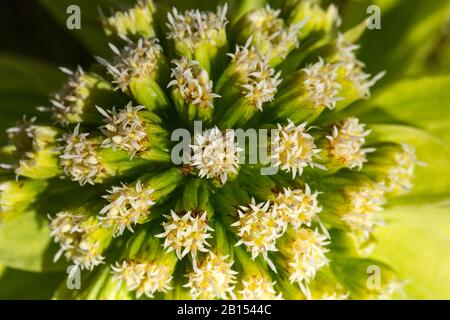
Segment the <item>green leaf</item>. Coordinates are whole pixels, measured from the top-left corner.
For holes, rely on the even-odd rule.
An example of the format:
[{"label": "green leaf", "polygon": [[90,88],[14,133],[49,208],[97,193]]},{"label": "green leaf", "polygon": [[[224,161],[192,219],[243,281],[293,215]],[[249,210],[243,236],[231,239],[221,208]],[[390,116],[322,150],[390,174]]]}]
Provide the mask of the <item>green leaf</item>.
[{"label": "green leaf", "polygon": [[68,6],[75,4],[79,6],[81,11],[81,30],[73,30],[65,29],[79,39],[82,44],[93,54],[108,57],[110,54],[110,50],[107,44],[108,43],[106,35],[104,33],[100,19],[99,9],[101,8],[106,15],[109,15],[111,9],[126,9],[128,3],[130,6],[136,2],[132,0],[79,0],[75,1],[69,0],[60,0],[56,1],[52,0],[39,0],[39,2],[57,21],[63,28],[66,28],[66,22],[69,16],[66,12]]},{"label": "green leaf", "polygon": [[63,279],[65,274],[63,273],[53,273],[41,274],[17,270],[0,266],[0,300],[9,299],[51,299],[54,292]]},{"label": "green leaf", "polygon": [[405,290],[410,299],[450,299],[450,206],[449,204],[438,206],[412,206],[396,207],[385,211],[385,218],[388,223],[386,227],[380,228],[374,234],[377,239],[378,244],[373,254],[374,258],[382,260],[392,266],[401,277],[407,281]]},{"label": "green leaf", "polygon": [[[400,81],[382,91],[373,99],[368,101],[364,109],[369,109],[376,108],[383,113],[385,117],[389,117],[388,121],[407,124],[430,131],[438,137],[450,143],[450,74],[439,76],[426,76],[418,78],[406,79]],[[369,123],[373,122],[386,121],[386,118],[382,119],[373,118],[373,112],[366,115],[362,115],[361,119]]]},{"label": "green leaf", "polygon": [[403,74],[420,71],[427,57],[439,39],[441,27],[445,24],[450,8],[450,2],[446,0],[421,1],[401,0],[363,0],[361,1],[348,1],[343,13],[343,20],[349,27],[369,16],[366,11],[369,5],[378,5],[381,10],[381,30],[367,30],[360,42],[361,46],[360,57],[367,65],[370,72],[375,73],[381,70],[387,70],[386,80],[397,78]]},{"label": "green leaf", "polygon": [[412,145],[416,148],[416,154],[418,159],[426,165],[417,165],[415,170],[414,187],[411,193],[393,200],[392,203],[408,203],[412,202],[417,203],[436,201],[446,199],[450,199],[450,145],[431,134],[422,130],[406,126],[398,125],[371,125],[370,127],[373,131],[369,138],[369,142],[382,141],[390,141],[400,143],[406,143]]},{"label": "green leaf", "polygon": [[13,268],[28,271],[39,272],[43,271],[50,272],[63,270],[67,264],[62,259],[57,263],[53,263],[53,258],[58,249],[57,245],[53,243],[49,233],[49,222],[47,218],[33,210],[30,210],[22,213],[0,226],[0,264]]},{"label": "green leaf", "polygon": [[3,132],[7,128],[13,125],[25,115],[30,116],[37,115],[36,106],[41,105],[45,105],[49,103],[49,94],[58,88],[65,76],[56,67],[52,67],[46,64],[30,58],[10,55],[2,53],[0,56],[0,79],[4,79],[0,84],[0,110],[1,114],[0,125],[0,143],[4,144],[6,136]]}]

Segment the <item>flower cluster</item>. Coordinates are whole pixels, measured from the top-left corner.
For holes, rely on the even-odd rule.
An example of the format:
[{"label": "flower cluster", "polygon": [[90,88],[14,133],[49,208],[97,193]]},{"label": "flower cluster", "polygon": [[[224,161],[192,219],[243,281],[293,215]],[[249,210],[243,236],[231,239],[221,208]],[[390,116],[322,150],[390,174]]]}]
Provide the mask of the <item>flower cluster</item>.
[{"label": "flower cluster", "polygon": [[[410,191],[413,187],[415,167],[419,162],[412,147],[379,134],[374,126],[361,123],[350,104],[369,97],[371,88],[384,74],[372,76],[364,72],[364,64],[355,58],[357,31],[339,32],[340,19],[335,5],[323,10],[315,1],[286,1],[284,8],[255,8],[236,15],[234,7],[221,6],[215,12],[192,9],[183,12],[160,3],[147,0],[101,19],[114,57],[108,61],[97,56],[98,65],[89,69],[64,70],[69,80],[51,99],[49,111],[55,123],[40,125],[38,120],[26,121],[8,131],[10,141],[0,152],[0,216],[13,216],[48,204],[51,236],[60,248],[54,259],[64,256],[70,263],[93,272],[81,289],[70,293],[74,297],[160,299],[306,299],[384,297],[393,294],[401,280],[386,266],[382,273],[390,275],[383,288],[368,292],[365,286],[367,258],[360,252],[375,244],[374,230],[383,224],[381,212],[389,199]],[[255,146],[241,145],[236,129],[253,129],[259,133]],[[190,135],[175,146],[175,130],[181,128]],[[278,169],[270,175],[261,174],[265,168]],[[207,130],[199,133],[196,129],[199,121]],[[183,164],[174,160],[174,154],[184,157]],[[242,161],[248,157],[256,158],[254,164]],[[57,298],[68,293],[59,288]]]},{"label": "flower cluster", "polygon": [[207,218],[207,212],[198,213],[190,211],[186,212],[181,217],[171,209],[170,215],[164,217],[168,220],[163,223],[164,231],[163,233],[156,235],[156,237],[163,238],[165,239],[164,248],[167,248],[168,252],[174,251],[179,259],[181,259],[189,253],[190,253],[193,259],[194,266],[196,266],[196,258],[198,252],[207,252],[209,251],[208,247],[209,245],[207,241],[211,236],[210,231],[215,231],[208,225]]}]

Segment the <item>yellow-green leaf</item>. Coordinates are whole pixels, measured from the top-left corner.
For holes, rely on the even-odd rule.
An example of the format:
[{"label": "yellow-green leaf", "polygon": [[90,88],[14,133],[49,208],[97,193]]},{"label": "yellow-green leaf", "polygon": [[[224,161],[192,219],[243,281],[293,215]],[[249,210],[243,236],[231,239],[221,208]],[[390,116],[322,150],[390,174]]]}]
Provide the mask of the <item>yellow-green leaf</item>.
[{"label": "yellow-green leaf", "polygon": [[53,258],[58,249],[50,237],[49,220],[44,216],[33,210],[29,210],[18,215],[4,224],[0,225],[0,264],[13,268],[28,271],[38,272],[43,271],[58,271],[65,268],[65,262],[61,260],[57,263],[53,263]]},{"label": "yellow-green leaf", "polygon": [[382,260],[394,268],[401,278],[407,281],[404,289],[410,299],[450,299],[450,204],[436,206],[412,206],[396,207],[385,211],[385,218],[388,223],[386,227],[380,228],[374,233],[378,243],[373,255],[374,258]]},{"label": "yellow-green leaf", "polygon": [[[431,76],[427,76],[416,78],[404,79],[383,90],[376,98],[369,100],[364,109],[375,108],[381,111],[393,121],[401,123],[406,123],[416,127],[424,129],[431,132],[440,138],[450,142],[450,73],[449,75]],[[381,120],[373,119],[373,112],[362,118],[366,121],[371,122]]]}]

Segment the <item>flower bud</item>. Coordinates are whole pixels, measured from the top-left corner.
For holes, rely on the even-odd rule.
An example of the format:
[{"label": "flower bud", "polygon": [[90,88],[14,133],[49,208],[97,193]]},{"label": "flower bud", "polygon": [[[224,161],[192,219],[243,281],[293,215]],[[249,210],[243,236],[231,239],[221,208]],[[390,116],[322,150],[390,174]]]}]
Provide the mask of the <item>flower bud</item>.
[{"label": "flower bud", "polygon": [[152,38],[156,36],[153,16],[156,10],[156,8],[152,0],[141,0],[133,7],[126,11],[118,11],[109,17],[102,17],[103,27],[106,35],[114,39],[114,40],[127,38],[129,39],[136,40],[140,38]]},{"label": "flower bud", "polygon": [[172,97],[179,116],[187,125],[192,126],[193,121],[198,120],[202,121],[207,125],[212,122],[213,108],[213,99],[221,97],[213,92],[213,83],[206,70],[200,67],[198,61],[191,61],[184,57],[180,59],[172,61],[175,66],[172,70],[171,77],[172,81],[170,81],[167,87],[172,87]]},{"label": "flower bud", "polygon": [[35,118],[29,121],[25,119],[15,127],[8,129],[7,132],[10,140],[15,149],[14,154],[15,162],[12,167],[17,175],[35,179],[48,179],[57,176],[62,172],[58,162],[59,153],[57,140],[61,130],[47,126],[34,125]]},{"label": "flower bud", "polygon": [[327,191],[319,198],[324,207],[324,211],[321,217],[324,222],[338,228],[351,231],[357,238],[360,243],[364,242],[369,238],[375,227],[385,225],[381,213],[381,212],[386,201],[385,196],[385,188],[384,183],[377,183],[363,177],[352,175],[344,178],[332,178],[331,184],[327,186]]},{"label": "flower bud", "polygon": [[0,223],[5,222],[10,218],[25,211],[28,207],[34,203],[40,195],[46,190],[48,183],[43,180],[37,180],[25,179],[20,181],[6,180],[0,182]]},{"label": "flower bud", "polygon": [[127,242],[127,248],[118,261],[111,267],[113,274],[113,280],[116,284],[116,290],[126,290],[135,293],[136,299],[144,296],[148,298],[154,298],[156,294],[161,294],[172,290],[172,280],[177,258],[173,252],[169,253],[159,250],[162,244],[160,240],[154,236],[155,227],[149,228],[140,228],[132,238]]},{"label": "flower bud", "polygon": [[115,60],[111,63],[102,58],[97,57],[97,61],[106,67],[108,73],[112,76],[114,84],[125,93],[129,93],[135,98],[137,102],[143,105],[150,111],[158,110],[166,111],[169,104],[167,96],[161,88],[164,88],[168,80],[167,76],[169,68],[167,60],[157,39],[150,39],[140,38],[136,43],[130,42],[121,50],[112,44],[109,45],[116,55]]},{"label": "flower bud", "polygon": [[318,144],[321,149],[320,157],[323,161],[323,165],[328,169],[327,173],[333,173],[343,168],[354,169],[361,170],[367,161],[367,154],[374,152],[375,148],[364,148],[366,141],[366,137],[370,134],[371,130],[366,130],[364,124],[359,123],[359,119],[354,117],[350,117],[330,125],[326,130],[321,132],[323,136],[318,139]]},{"label": "flower bud", "polygon": [[237,174],[239,169],[239,163],[237,155],[241,149],[237,146],[233,130],[223,133],[216,127],[200,134],[198,133],[194,136],[194,140],[191,146],[190,165],[198,171],[198,176],[201,178],[213,179],[219,186],[225,184],[229,180],[233,180]]},{"label": "flower bud", "polygon": [[225,27],[228,22],[226,16],[228,8],[226,4],[218,8],[216,13],[208,11],[204,12],[197,10],[188,10],[183,13],[179,13],[175,7],[167,16],[168,20],[167,26],[169,30],[167,38],[172,40],[176,57],[185,57],[190,60],[198,61],[200,67],[210,74],[217,76],[221,73],[224,63],[223,56],[226,52],[228,45]]},{"label": "flower bud", "polygon": [[281,82],[280,73],[275,71],[268,63],[268,57],[259,52],[254,46],[251,46],[251,39],[249,39],[244,46],[237,46],[234,54],[229,54],[232,60],[231,63],[221,76],[216,86],[217,90],[222,97],[218,102],[215,112],[215,118],[219,120],[221,128],[229,128],[238,127],[244,125],[260,111],[263,111],[263,106],[269,102],[273,101],[278,87]]},{"label": "flower bud", "polygon": [[392,197],[403,195],[411,191],[413,187],[414,173],[416,165],[424,165],[416,158],[414,146],[406,144],[384,144],[377,147],[377,151],[370,156],[369,162],[362,171],[377,181],[384,183],[386,195]]},{"label": "flower bud", "polygon": [[299,46],[298,35],[303,25],[302,21],[288,25],[279,17],[282,10],[273,10],[268,4],[266,7],[253,10],[244,15],[233,27],[234,32],[237,34],[236,39],[236,43],[245,44],[249,38],[252,45],[263,54],[269,56],[269,64],[272,66],[277,66],[284,60],[291,51]]},{"label": "flower bud", "polygon": [[121,236],[126,229],[132,232],[135,225],[144,223],[152,218],[152,207],[173,191],[180,183],[183,177],[180,171],[176,169],[172,169],[160,174],[156,175],[151,174],[142,176],[140,179],[128,185],[123,183],[121,186],[113,186],[108,195],[103,197],[109,202],[99,212],[101,216],[99,219],[102,225],[106,228],[112,228],[114,237]]},{"label": "flower bud", "polygon": [[282,293],[277,293],[276,282],[272,279],[267,271],[257,262],[252,260],[242,249],[237,248],[235,249],[236,261],[239,266],[239,280],[236,291],[237,291],[237,298],[241,300],[279,300],[283,299]]},{"label": "flower bud", "polygon": [[107,108],[112,107],[117,101],[121,101],[124,97],[114,91],[112,85],[107,81],[98,75],[90,72],[84,72],[82,68],[78,67],[75,72],[65,68],[60,69],[69,76],[68,82],[56,93],[51,98],[52,107],[38,107],[38,110],[51,112],[51,116],[57,123],[65,126],[82,122],[89,124],[96,124],[101,123],[101,117],[96,110],[95,105],[101,105]]},{"label": "flower bud", "polygon": [[315,300],[345,300],[349,298],[349,294],[347,290],[340,284],[329,269],[329,267],[325,267],[318,271],[314,279],[310,283],[309,287],[310,293],[310,299]]},{"label": "flower bud", "polygon": [[341,19],[339,15],[337,7],[333,4],[332,4],[325,10],[320,7],[320,5],[310,0],[304,1],[296,1],[284,10],[289,13],[286,21],[290,24],[294,24],[305,21],[300,33],[298,32],[299,40],[303,40],[309,45],[318,40],[334,33],[341,23]]},{"label": "flower bud", "polygon": [[72,133],[65,134],[63,137],[64,144],[60,156],[60,163],[66,176],[70,177],[72,181],[78,181],[80,185],[102,183],[109,179],[129,175],[134,172],[138,172],[154,162],[136,157],[131,160],[128,152],[117,150],[101,148],[103,139],[98,136],[88,136],[91,134],[80,132],[80,127],[78,124]]},{"label": "flower bud", "polygon": [[112,238],[112,231],[102,227],[98,218],[96,215],[101,207],[101,201],[91,201],[81,206],[57,213],[54,217],[50,217],[51,222],[50,227],[51,231],[50,236],[54,237],[54,241],[60,245],[60,249],[55,255],[54,260],[57,261],[63,254],[67,260],[72,262],[82,269],[92,270],[98,265],[102,264],[104,260],[103,253],[110,243]]},{"label": "flower bud", "polygon": [[169,161],[169,134],[165,128],[161,127],[162,121],[157,115],[145,110],[144,106],[133,107],[132,102],[129,102],[122,110],[118,111],[114,108],[110,111],[106,111],[97,106],[99,112],[105,117],[104,121],[106,124],[100,128],[103,134],[107,137],[101,144],[101,148],[111,148],[114,150],[122,150],[128,152],[132,158],[135,156],[148,160],[157,161]]}]

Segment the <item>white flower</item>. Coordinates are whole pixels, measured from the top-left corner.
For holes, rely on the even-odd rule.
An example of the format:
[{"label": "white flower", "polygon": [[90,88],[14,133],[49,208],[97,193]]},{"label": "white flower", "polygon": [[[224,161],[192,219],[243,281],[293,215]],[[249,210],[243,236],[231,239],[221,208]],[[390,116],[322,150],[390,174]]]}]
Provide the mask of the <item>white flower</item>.
[{"label": "white flower", "polygon": [[239,166],[237,153],[241,150],[235,141],[235,136],[233,130],[227,130],[224,135],[216,126],[212,130],[207,130],[202,134],[195,134],[193,145],[191,145],[192,154],[190,159],[191,165],[199,170],[199,177],[201,178],[205,177],[209,179],[212,178],[219,178],[222,184],[225,184],[230,173],[237,174],[237,170]]},{"label": "white flower", "polygon": [[299,46],[298,35],[299,31],[304,25],[306,21],[303,21],[297,24],[294,24],[288,27],[285,24],[284,20],[279,17],[282,10],[274,10],[268,5],[264,6],[266,7],[250,12],[248,18],[256,29],[255,34],[255,38],[260,38],[266,43],[270,44],[270,48],[265,49],[270,55],[285,58],[289,52],[291,48]]},{"label": "white flower", "polygon": [[171,75],[172,81],[169,82],[168,87],[175,86],[179,91],[182,97],[188,105],[189,104],[197,105],[200,107],[213,107],[213,98],[220,98],[220,95],[213,93],[213,83],[209,78],[207,71],[200,67],[198,62],[194,60],[190,61],[184,56],[179,60],[173,60],[172,62],[175,66],[172,70]]},{"label": "white flower", "polygon": [[322,107],[326,107],[330,109],[334,109],[338,101],[343,100],[338,96],[341,90],[341,86],[337,80],[337,73],[336,66],[332,64],[326,63],[320,57],[320,61],[301,70],[307,75],[303,83],[306,89],[308,100],[314,104],[316,108]]},{"label": "white flower", "polygon": [[78,124],[75,128],[73,133],[65,134],[62,139],[66,144],[60,157],[60,162],[66,175],[70,176],[73,181],[78,181],[82,185],[88,183],[93,185],[96,177],[105,170],[104,169],[97,152],[99,145],[89,140],[88,139],[89,133],[80,133],[80,125]]},{"label": "white flower", "polygon": [[67,125],[75,120],[80,122],[84,107],[84,101],[88,98],[89,94],[88,83],[83,70],[79,65],[76,70],[72,71],[63,67],[59,69],[70,77],[67,82],[57,93],[55,93],[51,99],[52,106],[50,108],[44,107],[38,107],[38,110],[43,111],[50,111],[52,114],[52,118],[57,122],[63,125]]},{"label": "white flower", "polygon": [[220,34],[225,32],[225,27],[228,22],[226,17],[227,11],[227,3],[222,6],[217,8],[217,13],[209,12],[202,12],[198,10],[188,10],[181,14],[174,8],[168,14],[168,23],[166,24],[169,29],[167,36],[168,39],[175,39],[187,45],[190,49],[194,49],[203,41],[207,41],[215,45],[219,45],[219,43],[215,43],[220,35]]},{"label": "white flower", "polygon": [[286,258],[290,276],[289,278],[292,283],[297,282],[303,293],[310,299],[310,292],[308,286],[309,281],[315,277],[317,271],[328,264],[328,260],[325,254],[328,250],[324,247],[329,244],[328,237],[319,233],[317,230],[314,231],[310,229],[302,228],[293,233],[291,241],[284,248],[283,253]]},{"label": "white flower", "polygon": [[[124,39],[130,33],[134,35],[139,34],[146,33],[146,36],[150,36],[149,32],[151,28],[153,21],[153,16],[155,12],[155,7],[152,0],[139,0],[134,7],[126,11],[118,11],[112,16],[105,18],[104,23],[106,28],[106,32],[108,36],[115,33],[121,38]],[[149,27],[149,30],[143,30],[141,26]]]},{"label": "white flower", "polygon": [[254,46],[250,46],[253,37],[250,37],[245,45],[246,46],[236,46],[235,54],[227,54],[232,58],[232,62],[236,65],[237,70],[244,75],[245,82],[242,86],[244,95],[250,104],[255,106],[258,110],[262,111],[262,105],[267,102],[273,101],[278,85],[283,81],[279,79],[281,72],[276,73],[275,69],[270,66],[268,61],[269,57],[262,55]]},{"label": "white flower", "polygon": [[274,202],[273,209],[280,218],[288,224],[290,224],[296,229],[300,228],[303,225],[310,227],[313,221],[319,221],[318,214],[322,211],[322,207],[318,203],[317,197],[319,193],[317,191],[312,193],[308,184],[305,184],[304,190],[300,189],[296,189],[284,188],[284,191],[278,195]]},{"label": "white flower", "polygon": [[275,137],[272,137],[272,152],[271,157],[282,170],[292,173],[293,179],[297,174],[301,176],[304,168],[310,166],[311,168],[316,167],[321,169],[325,169],[324,167],[314,162],[314,159],[320,151],[320,149],[316,148],[313,137],[307,133],[306,123],[296,126],[292,121],[288,119],[288,125],[284,127],[279,124]]},{"label": "white flower", "polygon": [[114,186],[109,192],[110,194],[103,197],[109,202],[100,212],[100,214],[105,216],[99,218],[103,225],[107,227],[112,227],[114,236],[118,236],[122,234],[126,228],[132,232],[133,232],[132,226],[142,222],[142,220],[150,214],[150,209],[155,203],[152,198],[152,194],[155,190],[143,186],[139,180],[134,186],[128,186],[124,184],[120,187]]},{"label": "white flower", "polygon": [[145,128],[145,122],[138,116],[139,111],[146,108],[143,106],[132,107],[132,102],[129,102],[124,109],[118,112],[114,109],[111,111],[106,111],[98,107],[97,108],[105,118],[106,125],[101,128],[102,133],[107,136],[100,147],[124,150],[130,153],[132,157],[138,153],[146,151],[148,147],[148,137]]},{"label": "white flower", "polygon": [[367,238],[376,226],[382,226],[384,223],[380,214],[386,201],[384,196],[385,190],[384,183],[368,183],[368,184],[355,188],[351,188],[346,192],[349,203],[348,211],[340,218],[348,225],[351,230],[362,234],[363,239]]},{"label": "white flower", "polygon": [[211,238],[210,231],[214,231],[207,223],[207,212],[198,213],[190,211],[187,212],[183,215],[181,217],[171,210],[170,215],[163,215],[168,220],[163,223],[164,232],[155,236],[159,238],[165,238],[164,247],[169,252],[174,251],[180,260],[190,252],[193,259],[194,269],[196,268],[196,260],[197,252],[209,252],[207,239]]},{"label": "white flower", "polygon": [[282,293],[277,294],[274,288],[275,282],[265,276],[255,275],[251,275],[246,277],[242,280],[242,284],[243,288],[238,292],[240,300],[282,300]]},{"label": "white flower", "polygon": [[364,67],[366,65],[357,59],[354,51],[359,49],[361,47],[358,45],[352,44],[352,43],[348,41],[342,33],[339,33],[336,45],[337,53],[339,62],[360,67]]},{"label": "white flower", "polygon": [[392,167],[389,171],[387,179],[385,181],[386,192],[392,195],[401,195],[409,192],[414,186],[412,182],[414,177],[415,165],[417,164],[421,164],[417,159],[415,154],[415,150],[413,146],[406,144],[402,144],[403,152],[397,153],[395,156],[396,165]]},{"label": "white flower", "polygon": [[128,41],[129,45],[124,47],[121,52],[114,44],[108,44],[112,50],[117,56],[112,64],[102,58],[97,57],[98,62],[106,67],[108,72],[114,79],[112,82],[116,84],[123,92],[127,92],[129,83],[133,79],[152,77],[158,68],[158,62],[163,56],[163,49],[159,44],[159,40],[155,39],[149,39],[141,38],[135,43]]},{"label": "white flower", "polygon": [[270,202],[256,204],[255,199],[252,200],[248,207],[241,206],[238,212],[239,220],[232,224],[231,226],[237,228],[237,234],[240,238],[236,245],[237,246],[244,244],[249,252],[251,252],[251,258],[254,259],[261,254],[267,262],[272,270],[276,271],[275,266],[268,256],[268,251],[279,251],[276,247],[276,241],[282,236],[285,229],[284,223],[281,218],[277,216],[273,210],[269,210]]},{"label": "white flower", "polygon": [[188,275],[189,280],[185,287],[190,288],[190,295],[195,299],[203,299],[207,300],[214,299],[226,299],[235,298],[233,291],[235,287],[237,272],[231,269],[234,261],[227,262],[230,257],[210,252],[204,260],[190,273]]},{"label": "white flower", "polygon": [[370,134],[371,130],[365,130],[365,125],[359,123],[359,118],[351,117],[344,120],[337,125],[333,126],[331,134],[326,136],[328,143],[329,153],[332,159],[351,169],[356,168],[361,169],[364,163],[367,162],[367,153],[374,152],[375,148],[363,148],[365,141],[365,137]]},{"label": "white flower", "polygon": [[111,265],[111,268],[114,274],[114,278],[118,283],[118,288],[120,288],[121,284],[125,283],[129,291],[136,291],[137,298],[141,297],[143,294],[149,298],[153,298],[155,292],[166,292],[172,289],[170,283],[172,279],[172,275],[169,267],[163,264],[158,264],[158,262],[140,262],[133,260],[123,260],[122,263],[116,262],[116,265]]},{"label": "white flower", "polygon": [[89,226],[83,223],[86,218],[82,215],[73,214],[68,212],[60,212],[53,218],[49,217],[51,221],[50,226],[51,231],[49,236],[53,237],[55,242],[59,244],[61,248],[56,254],[53,261],[57,261],[63,253],[67,260],[71,260],[77,265],[84,269],[92,270],[96,266],[103,263],[104,257],[99,253],[98,249],[99,243],[92,238],[91,235],[96,229],[95,225]]}]

